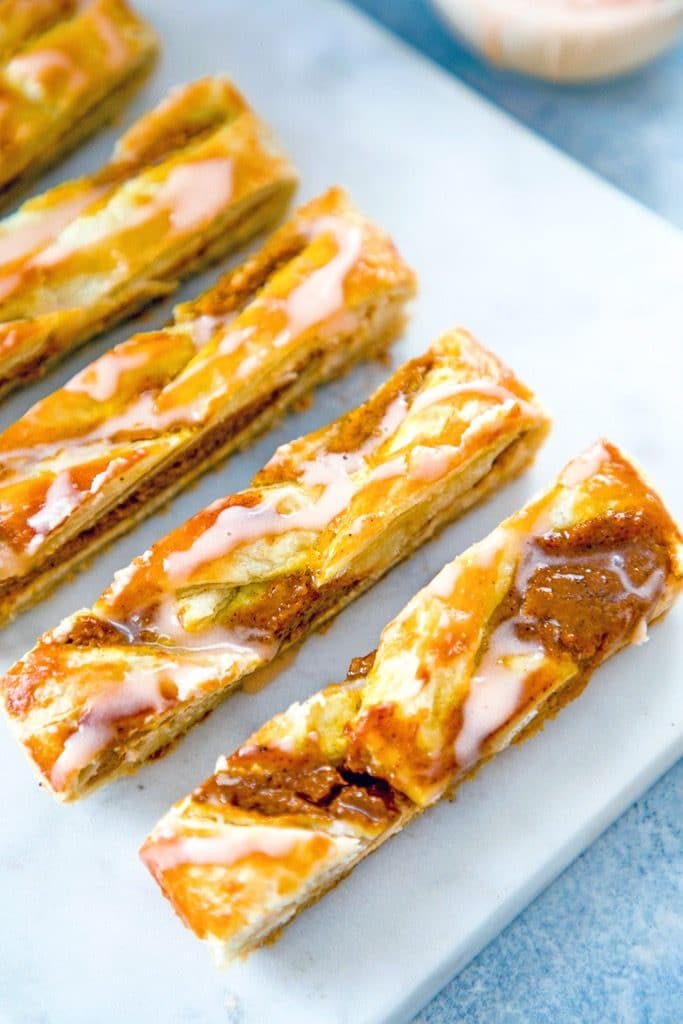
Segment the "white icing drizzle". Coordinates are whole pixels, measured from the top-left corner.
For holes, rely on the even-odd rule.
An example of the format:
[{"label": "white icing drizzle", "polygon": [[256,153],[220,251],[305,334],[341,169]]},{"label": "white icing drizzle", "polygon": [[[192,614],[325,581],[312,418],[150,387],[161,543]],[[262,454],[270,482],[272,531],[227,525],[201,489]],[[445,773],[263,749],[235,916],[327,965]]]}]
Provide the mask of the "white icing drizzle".
[{"label": "white icing drizzle", "polygon": [[647,619],[644,615],[639,621],[632,635],[631,641],[633,645],[640,646],[646,643],[649,639],[647,625]]},{"label": "white icing drizzle", "polygon": [[280,512],[278,507],[289,492],[280,488],[266,493],[258,505],[251,507],[234,505],[222,510],[214,521],[186,550],[169,553],[164,562],[164,569],[168,577],[176,583],[189,579],[199,566],[227,556],[236,546],[268,536],[275,536],[294,530],[321,532],[348,506],[356,490],[353,475],[361,469],[367,458],[397,426],[405,415],[406,405],[404,397],[400,395],[389,405],[375,434],[356,450],[349,453],[321,453],[316,459],[303,464],[300,478],[306,487],[322,487],[322,491],[316,499],[291,512]]},{"label": "white icing drizzle", "polygon": [[463,382],[454,379],[444,381],[420,392],[412,403],[411,411],[417,413],[435,404],[458,395],[469,395],[495,399],[501,402],[513,402],[525,408],[530,404],[502,386],[484,378]]},{"label": "white icing drizzle", "polygon": [[44,501],[40,509],[26,521],[36,536],[29,542],[27,548],[29,555],[33,553],[47,535],[64,522],[78,504],[82,493],[73,485],[70,470],[66,469],[57,474],[47,491]]},{"label": "white icing drizzle", "polygon": [[261,363],[263,359],[263,354],[256,352],[243,359],[237,370],[237,377],[240,379],[244,379],[252,375]]},{"label": "white icing drizzle", "polygon": [[117,31],[115,26],[102,10],[93,4],[88,13],[106,47],[110,68],[115,69],[124,66],[128,59],[128,49],[122,37]]},{"label": "white icing drizzle", "polygon": [[183,417],[176,408],[171,408],[161,415],[156,407],[157,394],[152,391],[147,391],[120,413],[114,416],[109,416],[97,427],[79,439],[79,443],[84,444],[141,430],[153,431],[160,435],[166,430],[179,422]]},{"label": "white icing drizzle", "polygon": [[174,167],[158,191],[155,205],[169,210],[172,227],[179,232],[193,230],[217,216],[230,200],[233,189],[233,164],[230,158],[212,158]]},{"label": "white icing drizzle", "polygon": [[373,482],[396,478],[405,475],[406,471],[406,460],[404,455],[399,455],[380,464],[371,470],[369,477],[369,481]]},{"label": "white icing drizzle", "polygon": [[583,453],[572,460],[564,469],[560,475],[559,481],[565,488],[576,488],[591,478],[598,474],[604,462],[609,461],[611,457],[603,442],[598,441]]},{"label": "white icing drizzle", "polygon": [[237,629],[219,626],[193,631],[185,629],[178,618],[178,607],[174,596],[166,596],[161,600],[149,625],[151,629],[160,636],[170,638],[175,644],[175,649],[201,651],[213,651],[230,657],[232,665],[240,663],[245,671],[253,669],[275,657],[279,645],[274,639]]},{"label": "white icing drizzle", "polygon": [[229,329],[219,343],[218,348],[219,354],[223,356],[229,355],[236,351],[246,341],[254,334],[255,330],[254,325],[249,325],[245,327]]},{"label": "white icing drizzle", "polygon": [[236,546],[267,536],[279,535],[292,530],[308,530],[320,532],[346,507],[353,493],[353,485],[343,466],[343,457],[327,455],[306,467],[303,474],[304,482],[312,486],[323,484],[323,490],[318,499],[290,513],[281,513],[276,506],[283,500],[283,492],[266,493],[261,502],[253,507],[231,506],[220,512],[213,524],[204,531],[187,550],[172,553],[165,558],[164,567],[167,576],[177,584],[184,580],[189,580],[198,566],[227,556]]},{"label": "white icing drizzle", "polygon": [[88,84],[88,78],[68,55],[56,49],[44,49],[15,56],[6,66],[5,75],[9,80],[21,87],[29,97],[35,100],[43,100],[46,90],[43,80],[44,73],[60,69],[68,74],[70,86],[78,90]]},{"label": "white icing drizzle", "polygon": [[431,447],[419,445],[415,447],[411,453],[409,461],[409,475],[412,480],[429,483],[439,479],[448,472],[459,449],[450,445],[442,445]]},{"label": "white icing drizzle", "polygon": [[286,857],[292,852],[297,844],[309,844],[323,834],[313,830],[254,825],[242,826],[221,824],[219,834],[202,836],[160,835],[151,839],[141,851],[141,855],[148,868],[158,875],[186,864],[228,866],[257,854],[261,854],[275,860]]},{"label": "white icing drizzle", "polygon": [[[109,236],[118,234],[123,230],[129,231],[163,213],[168,215],[171,228],[180,234],[193,230],[217,217],[229,202],[232,194],[233,164],[229,157],[216,157],[173,166],[162,182],[153,183],[144,177],[141,185],[134,180],[115,192],[108,203],[91,215],[79,218],[76,222],[68,226],[56,240],[33,258],[32,263],[39,267],[50,267],[91,246],[103,243]],[[131,190],[136,201],[132,206],[129,197]]]},{"label": "white icing drizzle", "polygon": [[328,318],[344,306],[344,283],[347,275],[358,259],[362,248],[363,234],[360,226],[338,217],[324,216],[312,222],[307,232],[308,238],[313,239],[325,234],[332,234],[337,246],[337,252],[333,258],[310,274],[288,294],[282,304],[287,316],[287,327],[274,341],[275,346],[282,346],[314,325]]},{"label": "white icing drizzle", "polygon": [[448,600],[452,595],[458,578],[461,572],[462,568],[461,562],[457,559],[446,565],[431,581],[425,588],[427,592],[444,600]]},{"label": "white icing drizzle", "polygon": [[190,321],[184,321],[180,322],[179,327],[186,329],[190,329],[195,347],[200,348],[207,344],[218,330],[227,329],[238,313],[233,312],[219,316],[204,314],[197,317]]},{"label": "white icing drizzle", "polygon": [[373,439],[366,443],[366,451],[368,444],[375,448],[388,437],[395,433],[404,421],[409,411],[407,400],[403,394],[399,394],[389,405],[385,411],[378,431],[379,437],[379,441],[373,441]]},{"label": "white icing drizzle", "polygon": [[[9,274],[5,274],[0,277],[0,302],[2,302],[22,283],[22,277],[20,273],[13,273]],[[3,336],[1,343],[3,348],[11,347],[11,341],[15,336],[16,332],[10,329],[7,335],[7,325],[3,325],[0,330]]]},{"label": "white icing drizzle", "polygon": [[[117,724],[127,718],[143,714],[158,714],[198,693],[203,685],[216,679],[217,669],[213,661],[185,662],[162,663],[149,668],[134,666],[129,669],[121,682],[98,694],[82,716],[76,731],[69,736],[50,773],[51,783],[56,790],[62,790],[73,775],[91,763],[94,757],[107,747],[115,737]],[[162,692],[163,683],[168,687],[167,693]]]},{"label": "white icing drizzle", "polygon": [[493,635],[476,673],[472,678],[469,691],[464,705],[462,725],[455,742],[455,757],[460,768],[467,769],[476,763],[483,743],[489,736],[506,723],[518,708],[523,695],[525,681],[531,673],[541,665],[546,655],[541,641],[523,641],[518,638],[515,631],[516,619],[510,619],[500,625]]},{"label": "white icing drizzle", "polygon": [[88,492],[92,495],[97,494],[102,488],[104,484],[116,476],[118,472],[124,470],[127,466],[128,462],[125,457],[119,456],[107,464],[106,468],[94,476]]},{"label": "white icing drizzle", "polygon": [[69,778],[90,763],[95,756],[108,745],[115,733],[115,724],[118,720],[145,712],[161,712],[168,704],[159,691],[159,671],[137,669],[131,672],[120,685],[107,692],[98,694],[94,706],[83,715],[77,730],[68,737],[61,753],[53,765],[50,775],[51,784],[57,790],[63,789]]},{"label": "white icing drizzle", "polygon": [[58,235],[61,230],[104,193],[105,187],[90,187],[48,209],[22,212],[15,226],[0,234],[0,268],[23,257],[44,245]]},{"label": "white icing drizzle", "polygon": [[123,349],[114,349],[100,357],[77,374],[63,387],[66,391],[86,394],[95,401],[100,402],[106,401],[114,396],[118,388],[120,377],[124,373],[144,365],[149,359],[149,353],[145,351],[127,351]]}]

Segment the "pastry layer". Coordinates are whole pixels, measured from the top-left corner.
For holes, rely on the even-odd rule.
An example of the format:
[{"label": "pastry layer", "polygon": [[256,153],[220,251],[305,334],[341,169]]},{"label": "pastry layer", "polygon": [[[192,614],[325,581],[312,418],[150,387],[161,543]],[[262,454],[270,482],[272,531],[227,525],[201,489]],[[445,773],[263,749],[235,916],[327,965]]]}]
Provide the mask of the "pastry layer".
[{"label": "pastry layer", "polygon": [[0,436],[0,621],[6,621],[117,534],[125,530],[230,451],[245,443],[320,382],[387,346],[401,327],[406,303],[415,291],[415,278],[387,236],[355,209],[341,189],[333,189],[306,205],[254,255],[198,299],[177,308],[174,323],[168,329],[138,335],[97,359],[58,391],[43,399]]},{"label": "pastry layer", "polygon": [[3,0],[0,25],[0,203],[8,200],[21,187],[116,114],[155,57],[158,42],[151,28],[122,0]]},{"label": "pastry layer", "polygon": [[611,444],[600,442],[567,466],[552,487],[451,563],[384,629],[377,652],[353,663],[347,679],[272,719],[229,757],[220,759],[215,775],[170,810],[143,845],[142,858],[185,923],[212,946],[219,962],[247,953],[342,878],[360,860],[512,740],[524,738],[583,690],[594,668],[622,647],[646,640],[648,624],[668,611],[683,586],[683,538],[659,499],[630,461]]},{"label": "pastry layer", "polygon": [[[528,464],[547,431],[548,420],[526,387],[494,357],[462,331],[452,331],[419,358],[402,366],[366,404],[326,427],[280,448],[248,490],[217,501],[161,540],[120,573],[92,609],[83,609],[39,640],[37,646],[10,670],[0,685],[10,720],[45,782],[60,799],[71,800],[120,773],[132,771],[199,720],[249,674],[304,637],[421,544],[430,535]],[[334,290],[318,282],[319,294],[327,299]]]},{"label": "pastry layer", "polygon": [[28,202],[0,224],[0,394],[44,373],[62,354],[151,301],[174,291],[181,279],[243,243],[283,215],[297,181],[290,163],[277,147],[268,128],[254,114],[234,87],[221,78],[207,78],[171,92],[159,106],[136,122],[118,143],[112,161],[92,176],[68,182]]}]

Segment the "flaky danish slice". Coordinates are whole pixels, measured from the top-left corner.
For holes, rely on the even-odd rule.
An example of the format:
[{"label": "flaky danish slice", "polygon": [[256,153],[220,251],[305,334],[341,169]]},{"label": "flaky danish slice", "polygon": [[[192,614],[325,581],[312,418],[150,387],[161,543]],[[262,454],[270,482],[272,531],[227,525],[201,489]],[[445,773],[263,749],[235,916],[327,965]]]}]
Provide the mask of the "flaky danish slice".
[{"label": "flaky danish slice", "polygon": [[45,591],[115,536],[129,528],[229,452],[246,443],[323,380],[336,375],[361,358],[377,354],[393,341],[404,321],[406,301],[415,293],[415,278],[387,235],[364,217],[341,190],[334,189],[307,204],[252,257],[198,299],[177,308],[173,325],[167,329],[138,335],[94,361],[58,391],[44,399],[0,435],[0,622],[41,597]]},{"label": "flaky danish slice", "polygon": [[111,162],[92,176],[68,182],[27,203],[0,224],[0,394],[42,374],[59,356],[151,301],[173,291],[180,280],[250,239],[283,215],[296,184],[296,173],[268,130],[230,83],[220,78],[207,78],[171,92],[165,101],[135,124],[121,139]]},{"label": "flaky danish slice", "polygon": [[249,674],[304,637],[421,544],[431,534],[527,465],[547,431],[547,419],[531,394],[509,370],[462,331],[452,331],[419,358],[402,366],[366,404],[321,430],[282,447],[246,491],[217,501],[169,534],[120,573],[92,609],[81,610],[40,639],[36,647],[10,670],[0,685],[9,719],[45,782],[60,799],[71,800],[116,775],[133,770],[197,722]]},{"label": "flaky danish slice", "polygon": [[143,844],[141,857],[184,922],[211,946],[219,963],[249,952],[347,874],[355,864],[514,739],[524,739],[582,691],[595,667],[623,647],[644,642],[649,624],[669,610],[683,585],[683,538],[658,497],[631,462],[615,446],[603,441],[569,464],[552,487],[447,566],[384,630],[377,652],[353,663],[345,683],[329,687],[271,720],[229,757],[220,759],[215,774],[170,810]]},{"label": "flaky danish slice", "polygon": [[117,113],[150,66],[158,48],[154,30],[122,0],[5,0],[0,4],[0,203],[5,203],[41,171],[61,157]]}]

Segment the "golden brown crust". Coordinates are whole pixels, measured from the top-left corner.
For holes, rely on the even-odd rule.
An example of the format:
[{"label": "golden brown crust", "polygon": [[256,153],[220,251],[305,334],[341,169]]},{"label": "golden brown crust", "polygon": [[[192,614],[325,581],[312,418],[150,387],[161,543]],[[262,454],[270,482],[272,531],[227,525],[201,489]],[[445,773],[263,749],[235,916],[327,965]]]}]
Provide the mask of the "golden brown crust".
[{"label": "golden brown crust", "polygon": [[659,498],[630,461],[609,442],[601,442],[567,466],[554,485],[449,565],[384,630],[377,652],[353,663],[345,683],[329,688],[271,720],[229,757],[220,759],[215,775],[170,810],[143,845],[142,857],[182,920],[225,961],[250,951],[340,880],[360,860],[512,741],[528,737],[584,688],[594,668],[624,646],[644,641],[647,625],[667,612],[683,587],[683,537]]},{"label": "golden brown crust", "polygon": [[[228,273],[203,296],[178,308],[171,328],[136,336],[94,361],[64,387],[38,403],[0,436],[0,620],[6,620],[108,540],[144,516],[204,470],[249,439],[320,382],[388,344],[402,321],[406,300],[414,294],[414,277],[388,238],[358,212],[341,190],[332,190],[305,206],[242,266]],[[341,266],[348,231],[359,240],[348,267]],[[315,314],[307,325],[296,308],[302,296]],[[333,302],[316,300],[315,288],[337,290]]]},{"label": "golden brown crust", "polygon": [[0,394],[39,375],[66,352],[142,306],[174,290],[180,280],[237,247],[283,215],[296,183],[295,172],[266,129],[231,83],[219,78],[207,78],[173,91],[159,106],[139,120],[119,141],[111,161],[92,176],[64,183],[27,203],[0,224]]},{"label": "golden brown crust", "polygon": [[156,54],[157,40],[150,26],[123,0],[93,0],[83,5],[67,0],[4,0],[0,17],[0,201],[13,193],[115,114],[130,93],[132,84],[138,84]]},{"label": "golden brown crust", "polygon": [[[248,490],[213,503],[163,539],[123,571],[91,610],[82,610],[46,637],[6,675],[3,686],[6,707],[19,736],[48,784],[62,799],[71,799],[143,761],[177,737],[252,672],[330,617],[442,526],[529,464],[548,429],[548,419],[531,394],[510,376],[510,371],[459,329],[442,337],[425,356],[400,369],[360,410],[280,449]],[[361,259],[359,274],[348,273],[346,291],[370,299],[369,267],[380,276],[379,237],[373,237],[373,260]],[[340,266],[340,249],[321,236],[306,255],[317,266]],[[228,361],[225,380],[235,376],[237,364]],[[290,293],[279,278],[277,294]],[[283,325],[278,319],[273,328],[280,338]],[[412,279],[403,275],[403,288],[412,287]],[[319,289],[329,302],[330,287]],[[301,283],[300,265],[293,278]],[[304,284],[310,302],[315,294]]]}]

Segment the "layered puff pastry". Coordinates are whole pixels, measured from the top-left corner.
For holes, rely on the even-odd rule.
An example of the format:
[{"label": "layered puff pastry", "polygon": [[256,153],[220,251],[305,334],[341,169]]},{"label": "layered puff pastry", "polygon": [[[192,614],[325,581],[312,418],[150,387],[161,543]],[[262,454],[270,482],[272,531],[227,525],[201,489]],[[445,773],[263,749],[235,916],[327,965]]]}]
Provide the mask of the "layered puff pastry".
[{"label": "layered puff pastry", "polygon": [[511,741],[526,738],[584,688],[594,668],[621,648],[646,639],[648,625],[669,610],[683,584],[683,538],[660,500],[632,463],[614,446],[603,441],[569,464],[547,491],[451,563],[384,629],[377,652],[353,663],[345,683],[331,686],[271,720],[230,756],[219,760],[215,774],[169,811],[142,846],[141,857],[184,922],[211,947],[220,963],[249,952],[342,878],[363,858]]},{"label": "layered puff pastry", "polygon": [[527,465],[547,432],[548,420],[530,392],[505,366],[462,331],[452,331],[419,358],[402,366],[364,405],[322,429],[280,448],[248,490],[214,502],[121,571],[93,608],[81,610],[39,640],[35,648],[8,672],[0,686],[9,720],[43,780],[59,799],[71,800],[155,755],[210,711],[240,681],[329,618],[443,525]]},{"label": "layered puff pastry", "polygon": [[9,200],[20,188],[116,114],[151,65],[158,46],[153,30],[122,0],[0,0],[0,204]]},{"label": "layered puff pastry", "polygon": [[269,131],[227,80],[209,77],[171,92],[164,102],[134,124],[117,145],[112,161],[92,176],[68,182],[28,202],[0,224],[0,394],[44,373],[62,354],[151,301],[173,291],[180,280],[248,240],[283,215],[296,184],[296,174]]},{"label": "layered puff pastry", "polygon": [[402,328],[406,304],[415,292],[416,278],[386,234],[364,217],[340,189],[333,189],[305,205],[258,252],[195,301],[177,307],[173,326],[134,337],[92,362],[61,389],[42,400],[0,435],[0,622],[31,603],[104,544],[139,521],[203,471],[261,431],[320,382],[339,373],[359,359],[381,353]]}]

